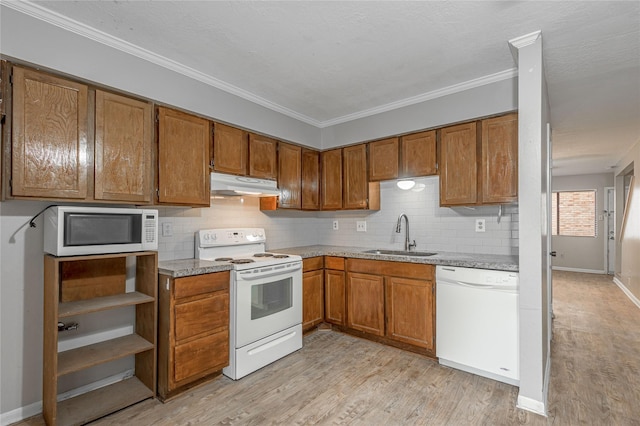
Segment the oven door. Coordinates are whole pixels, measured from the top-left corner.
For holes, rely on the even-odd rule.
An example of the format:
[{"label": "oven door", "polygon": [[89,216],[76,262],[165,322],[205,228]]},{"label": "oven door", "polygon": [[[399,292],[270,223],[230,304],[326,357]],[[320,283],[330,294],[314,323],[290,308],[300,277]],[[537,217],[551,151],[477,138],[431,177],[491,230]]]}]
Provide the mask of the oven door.
[{"label": "oven door", "polygon": [[236,292],[235,303],[235,347],[239,348],[298,324],[302,323],[302,262],[297,261],[288,263],[269,266],[235,272],[235,288]]}]

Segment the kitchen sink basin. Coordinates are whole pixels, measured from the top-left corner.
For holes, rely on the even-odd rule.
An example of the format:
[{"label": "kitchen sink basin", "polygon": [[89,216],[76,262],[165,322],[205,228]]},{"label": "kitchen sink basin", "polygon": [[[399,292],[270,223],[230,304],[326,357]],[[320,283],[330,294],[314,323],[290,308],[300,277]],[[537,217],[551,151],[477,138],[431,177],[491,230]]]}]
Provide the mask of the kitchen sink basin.
[{"label": "kitchen sink basin", "polygon": [[386,255],[409,256],[413,256],[424,257],[436,255],[438,253],[432,252],[423,252],[415,251],[395,250],[372,249],[374,250],[369,250],[363,252],[365,253],[377,254]]}]

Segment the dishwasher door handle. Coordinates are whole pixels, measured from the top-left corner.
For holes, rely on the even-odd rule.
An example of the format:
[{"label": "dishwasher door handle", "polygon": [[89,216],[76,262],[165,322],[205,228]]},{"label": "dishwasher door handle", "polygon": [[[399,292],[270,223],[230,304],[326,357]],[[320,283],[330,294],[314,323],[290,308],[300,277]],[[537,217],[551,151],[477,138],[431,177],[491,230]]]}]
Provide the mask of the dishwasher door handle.
[{"label": "dishwasher door handle", "polygon": [[446,284],[459,285],[465,287],[479,289],[492,289],[504,291],[514,291],[518,289],[518,287],[513,285],[505,286],[498,286],[491,284],[472,283],[468,282],[458,281],[441,281],[441,283]]}]

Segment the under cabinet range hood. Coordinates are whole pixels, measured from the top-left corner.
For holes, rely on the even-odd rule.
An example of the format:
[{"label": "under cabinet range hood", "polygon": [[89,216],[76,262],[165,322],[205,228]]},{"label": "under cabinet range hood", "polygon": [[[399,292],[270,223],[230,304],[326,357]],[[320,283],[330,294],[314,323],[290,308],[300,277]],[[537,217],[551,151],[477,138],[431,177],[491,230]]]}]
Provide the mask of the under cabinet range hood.
[{"label": "under cabinet range hood", "polygon": [[211,175],[211,196],[241,196],[266,197],[279,196],[280,192],[277,188],[277,181],[271,180],[263,179],[212,172]]}]

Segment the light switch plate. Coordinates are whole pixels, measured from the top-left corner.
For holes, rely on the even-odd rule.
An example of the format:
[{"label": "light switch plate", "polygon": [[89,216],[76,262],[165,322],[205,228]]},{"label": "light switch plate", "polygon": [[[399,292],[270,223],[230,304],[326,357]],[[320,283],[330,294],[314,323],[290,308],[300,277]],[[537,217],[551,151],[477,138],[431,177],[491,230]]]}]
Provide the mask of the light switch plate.
[{"label": "light switch plate", "polygon": [[485,232],[486,228],[486,223],[485,219],[476,219],[475,227],[475,231],[478,232]]},{"label": "light switch plate", "polygon": [[367,232],[366,221],[357,221],[356,224],[356,231],[359,232]]},{"label": "light switch plate", "polygon": [[169,237],[173,236],[172,222],[165,222],[163,223],[162,224],[162,236],[165,237]]}]

